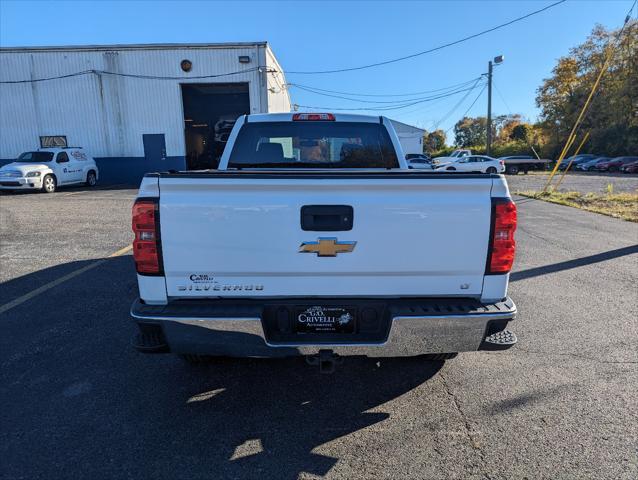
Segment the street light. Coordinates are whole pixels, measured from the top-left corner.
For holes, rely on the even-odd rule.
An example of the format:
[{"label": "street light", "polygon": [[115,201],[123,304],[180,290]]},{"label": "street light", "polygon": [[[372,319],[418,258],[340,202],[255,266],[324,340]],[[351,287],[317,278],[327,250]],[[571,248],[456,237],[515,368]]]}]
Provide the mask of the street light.
[{"label": "street light", "polygon": [[491,126],[491,108],[492,86],[492,78],[493,64],[497,65],[501,64],[504,60],[504,55],[497,55],[493,60],[488,62],[488,101],[487,124],[487,134],[486,151],[486,155],[490,156],[491,154],[492,133]]}]

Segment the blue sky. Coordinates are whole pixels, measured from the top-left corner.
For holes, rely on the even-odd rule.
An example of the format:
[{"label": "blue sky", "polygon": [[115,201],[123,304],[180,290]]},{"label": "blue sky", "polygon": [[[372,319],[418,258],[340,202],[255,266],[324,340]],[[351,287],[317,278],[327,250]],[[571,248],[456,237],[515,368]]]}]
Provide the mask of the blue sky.
[{"label": "blue sky", "polygon": [[[553,1],[434,1],[314,2],[110,1],[40,2],[0,0],[0,45],[12,46],[135,43],[191,43],[265,40],[269,42],[285,71],[321,70],[362,65],[422,51],[486,29],[543,7]],[[371,69],[337,74],[311,75],[287,74],[287,81],[334,91],[379,94],[392,94],[436,90],[473,79],[486,71],[488,60],[499,54],[505,55],[505,62],[495,70],[493,105],[494,114],[513,112],[534,120],[538,113],[534,102],[535,90],[550,73],[557,59],[584,39],[597,22],[614,29],[621,25],[632,1],[582,1],[572,0],[528,19],[473,40],[413,59]],[[479,93],[477,88],[453,111],[463,94],[386,112],[387,116],[428,129],[436,125],[447,130],[459,119]],[[290,86],[292,101],[302,105],[346,108],[375,106],[317,95]],[[485,116],[487,99],[485,91],[468,114]],[[398,97],[366,97],[373,100],[390,101]]]}]

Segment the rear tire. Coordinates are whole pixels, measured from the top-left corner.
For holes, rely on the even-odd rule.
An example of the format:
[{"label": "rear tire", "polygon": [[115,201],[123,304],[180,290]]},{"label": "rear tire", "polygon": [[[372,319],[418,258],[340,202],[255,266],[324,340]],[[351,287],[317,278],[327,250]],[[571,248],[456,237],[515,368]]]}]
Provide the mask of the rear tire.
[{"label": "rear tire", "polygon": [[491,174],[495,174],[497,173],[497,169],[494,167],[489,167],[488,169],[487,167],[486,173]]},{"label": "rear tire", "polygon": [[513,175],[517,175],[519,172],[519,167],[515,165],[511,165],[506,168],[506,173]]},{"label": "rear tire", "polygon": [[48,174],[43,178],[42,185],[42,191],[46,193],[54,193],[56,190],[57,186],[57,182],[54,176],[49,174]]},{"label": "rear tire", "polygon": [[97,178],[96,173],[92,170],[87,173],[87,175],[85,185],[89,187],[93,187],[96,186],[97,182]]},{"label": "rear tire", "polygon": [[448,171],[456,171],[456,168],[454,167],[449,167],[445,169]]}]

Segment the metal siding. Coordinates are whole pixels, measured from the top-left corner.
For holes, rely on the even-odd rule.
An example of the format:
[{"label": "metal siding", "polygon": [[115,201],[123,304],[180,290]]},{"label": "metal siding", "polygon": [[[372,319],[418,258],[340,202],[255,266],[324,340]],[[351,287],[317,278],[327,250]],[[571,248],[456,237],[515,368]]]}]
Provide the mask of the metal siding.
[{"label": "metal siding", "polygon": [[391,121],[396,132],[405,154],[414,153],[423,153],[423,149],[422,138],[425,133],[425,130],[393,120]]},{"label": "metal siding", "polygon": [[[81,76],[43,82],[20,84],[0,84],[0,159],[15,158],[21,151],[39,147],[39,135],[66,135],[70,145],[83,146],[93,157],[144,157],[142,134],[166,134],[167,156],[174,157],[184,156],[183,112],[180,83],[245,82],[249,84],[251,113],[260,113],[260,91],[267,95],[266,88],[261,86],[259,75],[257,71],[209,79],[193,79],[189,77],[233,72],[257,67],[259,58],[258,47],[249,45],[236,48],[195,48],[141,49],[125,48],[109,50],[76,50],[0,51],[0,79],[9,80],[57,76],[91,69],[145,75],[179,77],[169,80],[128,78],[104,74],[100,75],[92,73]],[[191,72],[186,73],[181,70],[180,61],[187,58],[194,64]],[[240,64],[237,60],[240,55],[251,56],[251,64]]]},{"label": "metal siding", "polygon": [[269,72],[267,75],[267,111],[280,113],[292,111],[289,92],[287,88],[285,75],[275,56],[271,49],[267,46],[265,49],[265,63]]}]

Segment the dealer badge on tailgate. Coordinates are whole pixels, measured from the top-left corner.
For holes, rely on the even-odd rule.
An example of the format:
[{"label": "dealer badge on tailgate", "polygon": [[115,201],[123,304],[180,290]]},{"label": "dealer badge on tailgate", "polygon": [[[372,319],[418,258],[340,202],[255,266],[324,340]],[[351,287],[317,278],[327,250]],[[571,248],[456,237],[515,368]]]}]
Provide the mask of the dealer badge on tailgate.
[{"label": "dealer badge on tailgate", "polygon": [[355,312],[351,309],[339,307],[330,307],[315,306],[302,310],[298,310],[296,314],[296,327],[298,332],[305,333],[353,333],[355,325]]}]

